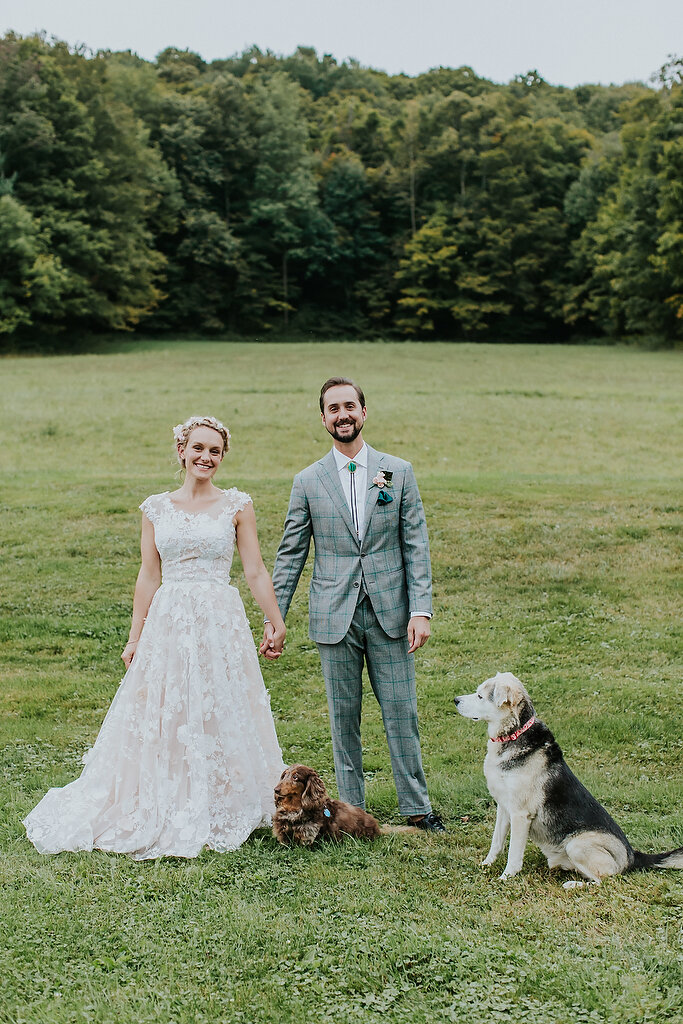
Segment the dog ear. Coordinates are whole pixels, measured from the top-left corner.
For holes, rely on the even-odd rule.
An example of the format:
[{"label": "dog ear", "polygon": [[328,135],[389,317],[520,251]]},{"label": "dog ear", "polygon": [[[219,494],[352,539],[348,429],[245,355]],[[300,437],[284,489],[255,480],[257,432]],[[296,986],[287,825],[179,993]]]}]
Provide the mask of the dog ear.
[{"label": "dog ear", "polygon": [[514,708],[520,705],[524,700],[528,700],[528,696],[521,683],[512,673],[500,673],[496,676],[493,695],[496,706],[501,707],[507,705]]},{"label": "dog ear", "polygon": [[312,810],[321,806],[324,801],[326,796],[326,792],[324,784],[317,772],[310,770],[310,774],[304,790],[301,795],[301,805],[304,810]]}]

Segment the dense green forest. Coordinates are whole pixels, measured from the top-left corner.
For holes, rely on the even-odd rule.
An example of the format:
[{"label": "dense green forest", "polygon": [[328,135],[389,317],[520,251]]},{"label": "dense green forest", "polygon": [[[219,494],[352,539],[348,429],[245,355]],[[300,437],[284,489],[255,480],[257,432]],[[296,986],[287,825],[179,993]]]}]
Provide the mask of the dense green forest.
[{"label": "dense green forest", "polygon": [[37,334],[57,339],[81,330],[292,332],[551,341],[598,336],[676,340],[683,332],[683,61],[671,59],[654,85],[556,87],[531,72],[503,85],[478,77],[471,68],[438,68],[416,77],[392,76],[304,48],[286,58],[255,50],[208,64],[192,52],[167,48],[151,63],[128,52],[91,54],[41,36],[0,38],[0,336],[15,341]]}]

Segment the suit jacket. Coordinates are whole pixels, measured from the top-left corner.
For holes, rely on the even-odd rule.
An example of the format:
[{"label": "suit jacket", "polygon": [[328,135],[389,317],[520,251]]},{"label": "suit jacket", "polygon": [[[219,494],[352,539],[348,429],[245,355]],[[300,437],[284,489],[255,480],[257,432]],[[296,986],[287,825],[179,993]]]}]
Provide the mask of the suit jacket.
[{"label": "suit jacket", "polygon": [[[428,536],[423,508],[411,463],[367,447],[368,459],[364,531],[361,539],[357,536],[332,451],[295,476],[282,540],[278,548],[273,575],[273,584],[282,616],[286,615],[308,554],[312,537],[314,542],[315,556],[309,599],[309,636],[316,642],[332,644],[339,642],[348,632],[362,584],[385,633],[395,638],[405,635],[411,609],[431,613],[431,573]],[[380,468],[392,472],[391,503],[378,504],[379,488],[371,482]]]}]

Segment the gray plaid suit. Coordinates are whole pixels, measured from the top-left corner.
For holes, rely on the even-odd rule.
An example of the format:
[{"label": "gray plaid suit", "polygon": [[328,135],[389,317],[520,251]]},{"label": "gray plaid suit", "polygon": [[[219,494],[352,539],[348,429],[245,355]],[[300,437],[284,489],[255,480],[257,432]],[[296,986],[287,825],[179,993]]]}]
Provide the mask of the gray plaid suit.
[{"label": "gray plaid suit", "polygon": [[[423,508],[411,464],[367,446],[368,457],[365,523],[361,539],[357,536],[332,451],[295,477],[283,534],[273,572],[273,583],[283,618],[287,612],[314,538],[315,556],[309,599],[309,634],[319,649],[327,692],[337,784],[342,799],[364,807],[364,784],[360,733],[361,679],[364,661],[383,716],[400,810],[406,816],[431,811],[421,760],[415,686],[414,655],[408,655],[407,627],[410,611],[431,612],[431,573],[428,538]],[[378,504],[379,488],[371,482],[380,468],[393,473],[390,504]]]}]

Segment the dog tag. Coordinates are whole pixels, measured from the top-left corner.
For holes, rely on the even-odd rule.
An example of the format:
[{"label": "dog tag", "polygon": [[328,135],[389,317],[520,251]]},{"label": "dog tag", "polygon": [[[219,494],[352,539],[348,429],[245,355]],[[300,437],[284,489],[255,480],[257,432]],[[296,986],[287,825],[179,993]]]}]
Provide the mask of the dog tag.
[{"label": "dog tag", "polygon": [[325,817],[331,817],[331,813],[329,809],[327,808],[325,808],[323,813]]}]

